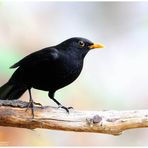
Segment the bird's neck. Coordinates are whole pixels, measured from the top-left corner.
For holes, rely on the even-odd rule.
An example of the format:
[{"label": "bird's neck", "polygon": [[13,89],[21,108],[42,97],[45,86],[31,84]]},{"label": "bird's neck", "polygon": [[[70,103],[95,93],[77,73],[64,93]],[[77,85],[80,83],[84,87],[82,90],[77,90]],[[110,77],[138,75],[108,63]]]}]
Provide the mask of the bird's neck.
[{"label": "bird's neck", "polygon": [[66,55],[72,58],[73,59],[80,61],[83,61],[87,53],[86,51],[86,53],[82,51],[74,50],[71,50],[67,51]]}]

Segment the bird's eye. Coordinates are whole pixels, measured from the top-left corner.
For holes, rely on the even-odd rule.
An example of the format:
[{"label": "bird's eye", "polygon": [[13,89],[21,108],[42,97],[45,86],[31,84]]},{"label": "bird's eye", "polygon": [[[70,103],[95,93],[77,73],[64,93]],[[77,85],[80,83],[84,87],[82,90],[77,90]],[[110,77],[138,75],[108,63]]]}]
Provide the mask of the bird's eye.
[{"label": "bird's eye", "polygon": [[85,46],[85,43],[83,41],[79,41],[79,45],[81,48]]}]

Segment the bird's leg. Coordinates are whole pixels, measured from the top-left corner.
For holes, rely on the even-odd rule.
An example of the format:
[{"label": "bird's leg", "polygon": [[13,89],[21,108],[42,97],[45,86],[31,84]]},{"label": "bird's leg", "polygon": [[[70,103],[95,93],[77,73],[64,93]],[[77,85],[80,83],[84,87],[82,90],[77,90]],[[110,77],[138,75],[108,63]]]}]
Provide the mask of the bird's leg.
[{"label": "bird's leg", "polygon": [[29,97],[30,97],[28,106],[27,107],[26,111],[29,109],[27,108],[31,108],[32,114],[32,118],[34,118],[34,105],[32,104],[34,104],[31,93],[31,89],[28,89],[29,93]]},{"label": "bird's leg", "polygon": [[62,105],[61,104],[61,103],[57,101],[54,97],[54,93],[49,92],[48,94],[49,98],[51,98],[58,106],[58,108],[62,108],[66,110],[67,113],[69,113],[69,109],[73,109],[73,107],[66,107]]}]

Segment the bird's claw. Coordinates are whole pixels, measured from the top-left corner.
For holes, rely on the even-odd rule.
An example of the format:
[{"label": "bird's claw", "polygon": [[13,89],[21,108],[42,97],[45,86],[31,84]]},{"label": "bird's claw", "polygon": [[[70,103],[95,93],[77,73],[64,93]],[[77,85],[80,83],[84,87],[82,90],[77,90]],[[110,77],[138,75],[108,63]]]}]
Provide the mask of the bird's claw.
[{"label": "bird's claw", "polygon": [[73,107],[66,107],[62,105],[59,105],[58,108],[62,108],[65,109],[68,114],[69,114],[69,109],[73,109]]},{"label": "bird's claw", "polygon": [[33,102],[30,101],[28,104],[28,107],[27,105],[26,112],[29,108],[33,108],[33,104],[36,105],[41,106],[39,107],[43,108],[43,105],[41,103]]},{"label": "bird's claw", "polygon": [[42,104],[37,102],[33,102],[34,104],[40,106],[42,109],[43,107],[43,105]]}]

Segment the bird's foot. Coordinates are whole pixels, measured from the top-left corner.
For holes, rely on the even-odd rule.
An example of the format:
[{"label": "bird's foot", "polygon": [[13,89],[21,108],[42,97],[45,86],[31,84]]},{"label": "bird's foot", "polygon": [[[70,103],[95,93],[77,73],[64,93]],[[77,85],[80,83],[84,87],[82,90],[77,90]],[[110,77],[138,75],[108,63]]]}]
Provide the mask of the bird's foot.
[{"label": "bird's foot", "polygon": [[28,103],[27,109],[26,107],[26,111],[30,108],[31,108],[32,114],[32,118],[34,118],[34,105],[37,105],[41,107],[42,109],[43,107],[44,106],[40,103],[35,102],[31,101]]},{"label": "bird's foot", "polygon": [[69,114],[69,110],[74,108],[72,107],[66,107],[62,105],[59,105],[58,108],[61,108],[65,109],[68,114]]},{"label": "bird's foot", "polygon": [[43,108],[43,105],[41,103],[35,102],[29,102],[26,110],[27,112],[28,108],[32,108],[33,104],[36,105],[41,106],[39,107]]},{"label": "bird's foot", "polygon": [[30,108],[31,108],[32,116],[33,119],[34,117],[34,104],[33,106],[34,102],[33,101],[29,101],[28,105],[26,109],[26,111]]},{"label": "bird's foot", "polygon": [[29,102],[25,111],[26,111],[30,108],[33,108],[33,102]]},{"label": "bird's foot", "polygon": [[34,103],[35,106],[36,105],[41,106],[39,107],[43,108],[43,105],[41,103],[35,102],[29,102],[26,110],[27,112],[28,108],[32,108]]}]

